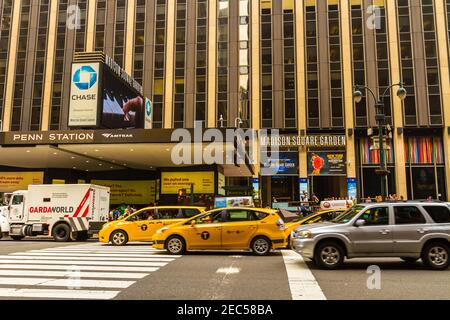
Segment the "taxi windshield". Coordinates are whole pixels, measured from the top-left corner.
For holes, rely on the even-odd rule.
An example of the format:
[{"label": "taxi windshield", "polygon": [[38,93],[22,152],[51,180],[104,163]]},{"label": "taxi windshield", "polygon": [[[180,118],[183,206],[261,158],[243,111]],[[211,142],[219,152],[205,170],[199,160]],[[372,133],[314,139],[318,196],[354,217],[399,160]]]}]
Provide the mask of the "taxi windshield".
[{"label": "taxi windshield", "polygon": [[344,213],[340,215],[339,215],[334,219],[330,222],[342,224],[347,223],[355,217],[360,212],[364,209],[364,206],[355,206],[351,208]]}]

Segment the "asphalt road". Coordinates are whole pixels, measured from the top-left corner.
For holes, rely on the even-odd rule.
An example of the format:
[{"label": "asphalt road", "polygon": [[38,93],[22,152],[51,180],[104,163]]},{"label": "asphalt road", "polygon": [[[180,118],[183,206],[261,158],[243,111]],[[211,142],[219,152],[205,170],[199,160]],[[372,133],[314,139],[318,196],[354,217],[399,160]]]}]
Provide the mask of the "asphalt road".
[{"label": "asphalt road", "polygon": [[[341,270],[331,271],[320,270],[291,251],[275,252],[266,257],[257,257],[245,252],[196,252],[173,258],[164,252],[154,250],[147,244],[133,244],[121,248],[103,245],[95,241],[63,243],[57,243],[50,239],[13,241],[4,238],[0,242],[0,299],[42,298],[40,288],[53,298],[79,298],[171,300],[220,300],[224,299],[277,300],[322,298],[331,299],[368,299],[372,300],[409,299],[450,299],[450,271],[429,271],[419,261],[411,266],[398,259],[361,259],[349,260]],[[64,267],[81,265],[81,279],[92,279],[81,283],[81,290],[68,290],[62,282]],[[368,267],[376,265],[381,271],[376,277],[367,271]],[[369,285],[378,287],[370,290],[367,283],[369,278]],[[287,257],[293,261],[287,262]]]}]

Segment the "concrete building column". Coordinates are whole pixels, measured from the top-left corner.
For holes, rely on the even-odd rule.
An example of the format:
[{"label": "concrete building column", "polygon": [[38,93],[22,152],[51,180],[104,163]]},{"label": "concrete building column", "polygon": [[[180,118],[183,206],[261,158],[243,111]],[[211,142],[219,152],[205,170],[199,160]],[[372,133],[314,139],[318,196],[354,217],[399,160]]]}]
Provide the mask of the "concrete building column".
[{"label": "concrete building column", "polygon": [[165,88],[163,126],[163,128],[168,129],[173,128],[173,106],[174,72],[174,61],[175,39],[176,4],[176,0],[167,0],[167,12],[166,35],[166,52],[165,75]]},{"label": "concrete building column", "polygon": [[90,52],[94,51],[95,45],[95,31],[96,9],[96,0],[88,0],[87,12],[86,27],[86,52]]},{"label": "concrete building column", "polygon": [[216,89],[217,65],[217,0],[209,0],[208,3],[208,48],[207,87],[207,109],[206,113],[207,121],[207,127],[212,128],[216,127],[216,101],[217,91]]},{"label": "concrete building column", "polygon": [[445,165],[446,189],[446,196],[447,200],[450,199],[450,137],[448,129],[450,126],[450,86],[449,53],[446,17],[445,0],[434,0],[435,8],[436,30],[438,50],[438,55],[440,71],[441,96],[443,111],[443,124],[444,122],[443,138]]},{"label": "concrete building column", "polygon": [[134,52],[134,39],[136,11],[136,0],[128,0],[127,6],[126,17],[127,15],[126,22],[125,36],[124,59],[124,68],[127,73],[132,75],[133,70],[133,66],[134,58],[133,60]]},{"label": "concrete building column", "polygon": [[342,41],[341,39],[342,49],[342,62],[343,96],[345,123],[347,170],[347,178],[356,178],[356,164],[355,141],[355,135],[353,131],[354,127],[354,107],[353,94],[352,49],[350,7],[350,0],[345,0],[340,2],[340,10]]},{"label": "concrete building column", "polygon": [[45,70],[42,112],[41,131],[48,131],[49,127],[51,107],[52,97],[52,88],[53,90],[52,82],[54,70],[55,49],[56,43],[57,20],[58,16],[58,1],[50,1],[49,14],[48,36],[47,43],[47,52]]},{"label": "concrete building column", "polygon": [[[305,54],[305,32],[304,28],[305,16],[305,5],[304,0],[297,0],[295,3],[295,50],[296,56],[295,60],[296,64],[296,84],[297,116],[297,123],[299,135],[306,134],[307,124],[307,114],[306,91],[306,76],[305,63],[306,59]],[[306,148],[299,148],[299,177],[304,179],[308,177],[307,166],[307,153]]]}]

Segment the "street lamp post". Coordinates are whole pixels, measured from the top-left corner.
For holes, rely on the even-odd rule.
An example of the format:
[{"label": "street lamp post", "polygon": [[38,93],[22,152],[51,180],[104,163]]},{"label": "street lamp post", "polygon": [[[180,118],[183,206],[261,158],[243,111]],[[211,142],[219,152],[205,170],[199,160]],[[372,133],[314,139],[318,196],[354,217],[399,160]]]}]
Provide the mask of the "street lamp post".
[{"label": "street lamp post", "polygon": [[387,199],[387,177],[390,172],[387,168],[385,151],[384,144],[384,133],[386,129],[386,123],[385,106],[384,102],[387,94],[391,88],[398,86],[397,95],[401,100],[404,100],[407,94],[407,93],[402,83],[398,83],[389,86],[384,92],[381,96],[381,98],[377,98],[374,92],[369,88],[365,86],[357,85],[354,86],[354,91],[353,95],[356,103],[360,102],[364,96],[361,90],[367,90],[373,98],[375,103],[376,113],[375,118],[378,126],[379,152],[379,160],[380,164],[379,169],[375,171],[381,178],[381,195],[383,199]]}]

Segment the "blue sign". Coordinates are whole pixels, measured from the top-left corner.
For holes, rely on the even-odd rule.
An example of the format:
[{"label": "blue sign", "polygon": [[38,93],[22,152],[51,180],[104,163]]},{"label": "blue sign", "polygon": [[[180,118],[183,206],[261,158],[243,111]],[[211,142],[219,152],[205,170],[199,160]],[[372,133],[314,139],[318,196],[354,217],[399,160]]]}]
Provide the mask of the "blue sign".
[{"label": "blue sign", "polygon": [[145,107],[146,113],[146,114],[149,118],[152,114],[152,105],[151,101],[147,99]]},{"label": "blue sign", "polygon": [[298,152],[294,151],[295,152],[287,151],[282,151],[278,153],[278,159],[270,159],[265,163],[263,165],[262,175],[279,175],[283,176],[288,175],[298,175],[298,162],[299,164]]},{"label": "blue sign", "polygon": [[348,198],[352,200],[357,198],[357,182],[356,178],[348,178],[347,180],[347,184]]},{"label": "blue sign", "polygon": [[73,77],[73,82],[77,87],[78,89],[83,90],[87,90],[93,87],[97,81],[97,73],[91,66],[87,65],[79,68],[75,73]]}]

